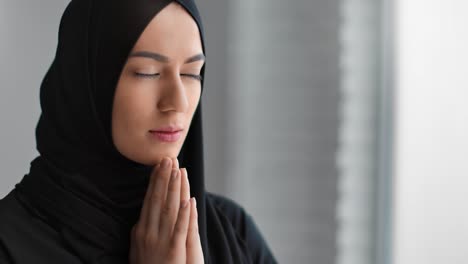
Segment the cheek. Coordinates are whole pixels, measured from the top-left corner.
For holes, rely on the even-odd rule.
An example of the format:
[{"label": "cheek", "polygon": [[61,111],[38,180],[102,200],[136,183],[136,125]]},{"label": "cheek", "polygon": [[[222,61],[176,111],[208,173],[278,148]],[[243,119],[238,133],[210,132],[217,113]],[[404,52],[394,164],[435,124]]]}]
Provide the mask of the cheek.
[{"label": "cheek", "polygon": [[196,109],[200,99],[201,93],[201,88],[199,84],[198,87],[191,87],[191,89],[189,89],[188,95],[188,99],[190,108],[190,112],[189,110],[191,116],[193,115]]},{"label": "cheek", "polygon": [[124,89],[122,89],[116,94],[113,117],[115,124],[114,129],[115,127],[117,133],[124,133],[127,135],[140,131],[149,125],[146,121],[154,110],[154,96],[149,89],[144,89],[135,85],[131,85],[124,87],[119,87]]}]

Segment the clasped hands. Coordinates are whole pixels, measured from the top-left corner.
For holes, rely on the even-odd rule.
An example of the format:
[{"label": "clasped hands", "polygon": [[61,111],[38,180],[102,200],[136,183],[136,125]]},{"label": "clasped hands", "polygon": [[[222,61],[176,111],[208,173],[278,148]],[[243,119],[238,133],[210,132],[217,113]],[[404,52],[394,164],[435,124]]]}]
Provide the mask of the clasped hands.
[{"label": "clasped hands", "polygon": [[186,168],[179,169],[179,164],[176,158],[170,158],[166,157],[153,169],[138,222],[136,223],[131,232],[131,245],[129,258],[131,264],[200,264],[204,263],[203,255],[198,228],[198,215],[195,197],[190,198],[190,188]]}]

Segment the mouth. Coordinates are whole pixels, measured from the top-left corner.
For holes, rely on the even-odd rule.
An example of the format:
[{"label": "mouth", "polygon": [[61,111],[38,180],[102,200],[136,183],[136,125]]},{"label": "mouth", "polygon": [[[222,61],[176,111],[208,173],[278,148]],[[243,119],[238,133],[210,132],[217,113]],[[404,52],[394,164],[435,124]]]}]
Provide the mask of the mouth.
[{"label": "mouth", "polygon": [[182,134],[183,129],[176,129],[170,128],[172,129],[151,130],[149,131],[153,138],[163,142],[175,142],[179,140]]}]

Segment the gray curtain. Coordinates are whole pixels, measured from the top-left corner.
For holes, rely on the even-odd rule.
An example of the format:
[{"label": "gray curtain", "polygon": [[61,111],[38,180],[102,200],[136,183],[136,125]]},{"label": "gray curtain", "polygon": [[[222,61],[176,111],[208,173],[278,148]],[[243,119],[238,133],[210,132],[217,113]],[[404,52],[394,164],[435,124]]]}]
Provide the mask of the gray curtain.
[{"label": "gray curtain", "polygon": [[199,0],[205,22],[208,46],[207,91],[204,103],[208,188],[233,198],[244,206],[253,216],[272,248],[280,263],[334,263],[336,252],[336,222],[335,207],[337,200],[337,172],[335,156],[337,150],[339,90],[339,2],[300,0],[290,1],[268,0],[207,1]]}]

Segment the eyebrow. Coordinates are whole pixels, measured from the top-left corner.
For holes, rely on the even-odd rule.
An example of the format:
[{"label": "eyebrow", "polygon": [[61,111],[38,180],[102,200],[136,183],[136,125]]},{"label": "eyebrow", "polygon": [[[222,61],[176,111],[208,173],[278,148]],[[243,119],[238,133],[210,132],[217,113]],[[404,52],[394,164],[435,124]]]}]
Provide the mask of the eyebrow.
[{"label": "eyebrow", "polygon": [[[131,54],[129,57],[143,57],[152,59],[161,62],[166,63],[170,62],[168,57],[158,53],[147,51],[139,51]],[[201,54],[198,54],[188,58],[184,63],[190,63],[202,60],[203,60],[204,62],[205,58],[204,54],[200,53]]]}]

